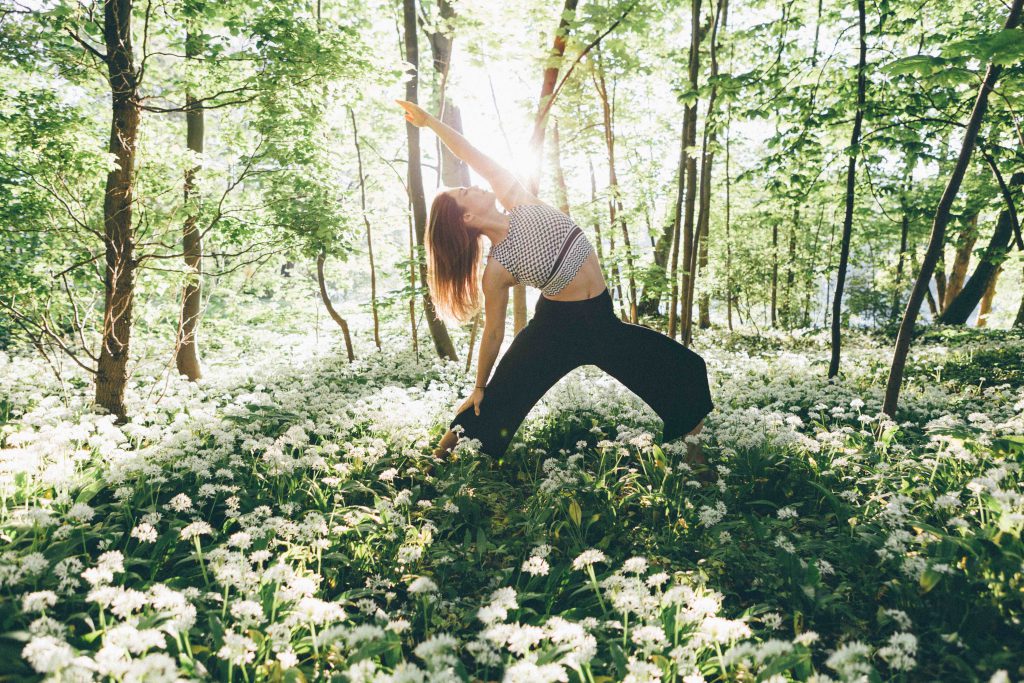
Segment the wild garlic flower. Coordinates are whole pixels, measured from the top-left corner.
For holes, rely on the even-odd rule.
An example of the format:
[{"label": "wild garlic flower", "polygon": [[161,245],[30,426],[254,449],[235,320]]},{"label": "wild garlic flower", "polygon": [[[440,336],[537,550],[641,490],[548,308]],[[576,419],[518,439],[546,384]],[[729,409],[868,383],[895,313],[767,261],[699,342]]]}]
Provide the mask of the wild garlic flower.
[{"label": "wild garlic flower", "polygon": [[576,570],[580,570],[587,566],[593,565],[598,562],[607,562],[607,557],[603,551],[591,548],[583,551],[580,555],[575,558],[572,564],[572,569]]}]

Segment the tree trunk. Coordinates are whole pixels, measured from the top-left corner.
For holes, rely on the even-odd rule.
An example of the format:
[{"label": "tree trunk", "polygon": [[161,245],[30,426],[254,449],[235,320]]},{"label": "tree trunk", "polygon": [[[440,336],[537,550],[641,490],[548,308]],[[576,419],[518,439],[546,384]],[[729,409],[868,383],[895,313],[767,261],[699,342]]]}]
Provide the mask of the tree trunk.
[{"label": "tree trunk", "polygon": [[[534,164],[529,176],[527,189],[536,196],[539,192],[541,165],[546,124],[557,78],[561,67],[569,25],[575,16],[578,0],[565,0],[562,9],[545,70],[544,71],[537,112],[529,145]],[[524,285],[516,284],[513,288],[513,305],[514,333],[517,334],[527,324],[526,294]]]},{"label": "tree trunk", "polygon": [[1015,319],[1013,323],[1013,327],[1024,327],[1024,295],[1022,295],[1021,299]]},{"label": "tree trunk", "polygon": [[105,280],[105,301],[101,348],[98,361],[95,394],[95,403],[117,416],[119,423],[127,419],[124,395],[127,379],[136,267],[133,215],[134,167],[140,113],[138,95],[138,73],[133,61],[131,26],[132,0],[107,0],[104,5],[104,38],[112,102],[111,132],[108,149],[117,165],[107,176],[104,199]]},{"label": "tree trunk", "polygon": [[910,233],[910,210],[907,204],[906,195],[910,188],[910,180],[913,174],[913,164],[915,160],[912,154],[907,153],[906,174],[903,187],[900,191],[900,225],[899,248],[899,260],[896,264],[896,285],[893,291],[893,301],[889,316],[895,318],[899,310],[900,293],[903,287],[903,269],[906,258],[906,246]]},{"label": "tree trunk", "polygon": [[977,239],[977,229],[978,215],[976,212],[969,220],[967,225],[959,236],[953,267],[947,282],[943,300],[943,312],[960,292],[963,285],[973,248]]},{"label": "tree trunk", "polygon": [[773,222],[772,229],[772,261],[771,284],[770,319],[772,328],[778,328],[778,259],[778,226],[776,222]]},{"label": "tree trunk", "polygon": [[346,346],[347,357],[350,362],[354,361],[354,353],[348,325],[345,319],[338,313],[334,307],[327,291],[324,272],[324,266],[326,258],[326,251],[322,249],[318,255],[316,263],[317,265],[317,277],[321,298],[331,318],[338,324],[342,331]]},{"label": "tree trunk", "polygon": [[374,340],[378,351],[382,350],[376,290],[376,277],[371,226],[367,216],[365,190],[365,179],[361,159],[361,151],[355,115],[353,109],[348,107],[353,129],[353,136],[357,159],[357,168],[359,175],[360,199],[361,212],[366,233],[368,252],[371,290],[371,307],[374,329]]},{"label": "tree trunk", "polygon": [[[668,211],[662,232],[659,236],[654,247],[653,262],[648,271],[648,282],[668,275],[671,282],[676,279],[675,269],[679,266],[670,266],[671,252],[678,239],[677,233],[680,229],[679,220],[681,214],[682,200],[680,197],[679,208],[673,211]],[[640,315],[654,315],[657,311],[662,291],[662,287],[650,288],[645,287],[640,296],[638,311]],[[681,193],[685,187],[685,178],[686,156],[682,152],[679,167],[678,185]],[[670,304],[669,321],[670,336],[674,336],[675,325],[672,320],[678,320],[678,316],[674,311],[678,303],[678,298]],[[683,134],[681,146],[685,146],[687,124],[686,113],[689,109],[684,109]],[[691,35],[691,48],[694,41]],[[677,289],[674,284],[671,289]],[[697,38],[698,45],[701,38]],[[674,295],[678,297],[678,291]]]},{"label": "tree trunk", "polygon": [[726,294],[728,329],[733,331],[733,297],[731,239],[731,188],[730,165],[731,111],[731,100],[727,106],[727,116],[725,150],[725,188],[726,192],[725,213],[726,247]]},{"label": "tree trunk", "polygon": [[[887,383],[883,412],[895,419],[902,379],[917,314],[942,249],[946,227],[951,218],[950,210],[960,188],[972,154],[983,117],[987,107],[989,94],[996,84],[1003,67],[999,64],[989,63],[984,80],[981,86],[964,134],[961,150],[952,174],[936,210],[931,236],[924,260],[900,327]],[[1014,0],[1004,28],[1015,29],[1019,22],[1023,0]]]},{"label": "tree trunk", "polygon": [[[413,208],[413,215],[415,226],[416,242],[421,253],[425,248],[424,244],[426,221],[426,210],[420,153],[420,139],[419,128],[406,120],[409,153],[408,176],[408,186]],[[418,102],[418,43],[415,0],[403,0],[405,60],[412,65],[411,73],[412,77],[406,82],[406,100],[413,103]],[[457,361],[457,354],[445,324],[438,318],[428,287],[423,286],[423,300],[427,321],[434,343],[436,351],[440,357]],[[427,283],[426,263],[421,259],[416,259],[419,263],[419,278],[422,283]]]},{"label": "tree trunk", "polygon": [[791,329],[794,325],[796,307],[795,302],[795,270],[797,266],[797,229],[799,225],[799,207],[794,207],[792,222],[790,226],[788,248],[788,255],[786,271],[786,285],[783,306],[783,324],[786,329]]},{"label": "tree trunk", "polygon": [[[691,155],[686,155],[686,191],[683,230],[683,256],[684,268],[681,289],[682,308],[680,323],[681,340],[685,344],[689,341],[692,316],[692,292],[691,281],[694,275],[694,267],[696,260],[694,254],[694,220],[696,197],[696,159]],[[701,37],[700,20],[701,0],[693,0],[691,15],[691,42],[689,51],[688,76],[689,88],[694,94],[698,87],[699,54]],[[686,131],[686,147],[694,147],[696,140],[697,109],[698,101],[695,95],[692,102],[684,111],[684,127]]]},{"label": "tree trunk", "polygon": [[811,327],[812,291],[818,256],[820,255],[818,246],[824,215],[824,204],[819,205],[819,215],[815,231],[814,238],[808,257],[808,261],[807,266],[804,271],[804,279],[805,297],[802,326],[806,328]]},{"label": "tree trunk", "polygon": [[613,125],[613,106],[608,96],[603,69],[600,59],[600,51],[598,48],[595,68],[593,74],[596,87],[602,107],[605,145],[608,158],[609,188],[610,195],[608,201],[611,229],[618,223],[621,227],[625,252],[628,281],[629,321],[634,324],[638,323],[637,316],[636,287],[630,239],[627,227],[622,215],[622,206],[617,178],[615,159],[615,143]]},{"label": "tree trunk", "polygon": [[673,221],[672,241],[671,245],[670,290],[670,302],[668,326],[668,336],[675,339],[678,321],[678,304],[679,298],[678,275],[678,265],[682,218],[682,209],[685,193],[687,124],[685,119],[687,115],[684,111],[684,120],[681,130],[679,164],[677,179],[677,193],[672,213]]},{"label": "tree trunk", "polygon": [[835,377],[839,371],[841,347],[841,320],[842,301],[850,248],[855,191],[856,163],[859,152],[860,136],[864,110],[866,87],[866,19],[865,0],[858,0],[859,52],[857,87],[857,107],[851,139],[851,149],[847,172],[845,213],[835,295],[833,305],[832,328],[831,332],[832,352],[827,378]]},{"label": "tree trunk", "polygon": [[[441,148],[441,157],[442,167],[441,179],[444,184],[449,187],[469,186],[471,182],[470,169],[464,161],[455,156],[447,146],[442,143]],[[450,98],[446,98],[446,104],[444,108],[442,121],[461,134],[463,130],[460,108],[452,102]]]},{"label": "tree trunk", "polygon": [[[600,263],[604,268],[604,261],[603,246],[600,227],[600,220],[596,213],[593,222],[595,233],[595,244],[598,257]],[[597,204],[596,178],[592,161],[588,156],[588,164],[590,175],[591,187],[592,193],[591,204]]]},{"label": "tree trunk", "polygon": [[566,181],[561,162],[561,151],[558,124],[557,119],[553,126],[552,151],[552,157],[551,162],[553,166],[555,174],[555,181],[556,199],[560,210],[567,215],[571,215]]},{"label": "tree trunk", "polygon": [[[645,275],[646,282],[650,283],[658,281],[667,282],[669,257],[673,241],[675,220],[673,211],[669,210],[661,233],[658,237],[653,248],[653,262],[647,268]],[[641,290],[638,302],[638,316],[653,316],[657,315],[662,294],[663,286],[645,285]]]},{"label": "tree trunk", "polygon": [[[698,218],[698,271],[702,277],[707,277],[711,187],[711,179],[715,146],[717,135],[717,77],[719,73],[717,55],[719,32],[727,24],[728,0],[719,0],[713,21],[710,43],[710,78],[713,84],[710,92],[703,137],[701,161],[700,188],[699,192],[700,202]],[[699,298],[699,324],[702,329],[710,328],[710,296],[706,293]],[[695,277],[690,284],[692,291],[695,281]]]},{"label": "tree trunk", "polygon": [[415,249],[416,242],[411,207],[412,201],[410,196],[407,209],[410,209],[408,220],[408,233],[410,276],[410,290],[413,294],[409,297],[409,307],[411,336],[414,354],[417,359],[419,358],[418,341],[418,328],[416,316],[415,299],[415,294],[417,282],[417,260],[415,257],[416,250]]},{"label": "tree trunk", "polygon": [[[441,86],[436,90],[434,107],[440,119],[459,133],[463,132],[460,110],[446,94],[446,85],[450,67],[450,61],[454,36],[450,33],[440,30],[427,33],[432,55],[433,70],[441,77]],[[440,182],[449,187],[466,186],[470,185],[470,175],[468,165],[452,153],[450,149],[437,138],[441,161]],[[447,24],[456,17],[456,11],[447,0],[438,0],[438,9],[441,19]]]},{"label": "tree trunk", "polygon": [[976,325],[979,329],[987,326],[987,320],[992,308],[992,304],[996,291],[996,286],[1003,264],[999,264],[996,268],[989,281],[989,284],[982,299],[979,314]]},{"label": "tree trunk", "polygon": [[476,338],[483,314],[483,310],[479,310],[474,317],[471,325],[469,342],[466,359],[465,371],[468,373],[470,372]]},{"label": "tree trunk", "polygon": [[[997,271],[1009,250],[1012,242],[1013,228],[1013,217],[1008,206],[1000,212],[994,231],[982,257],[971,276],[955,298],[948,304],[939,319],[939,323],[962,325],[966,323],[974,309],[982,299]],[[1010,182],[1011,188],[1019,188],[1024,182],[1024,173],[1018,172],[1013,175]]]},{"label": "tree trunk", "polygon": [[609,258],[611,262],[611,266],[610,270],[612,286],[613,304],[618,304],[620,309],[619,316],[624,322],[627,318],[623,304],[624,299],[621,288],[621,273],[618,265],[618,261],[615,246],[615,234],[614,225],[610,225],[608,234],[609,238]]},{"label": "tree trunk", "polygon": [[[175,351],[175,361],[178,372],[194,382],[202,377],[197,334],[200,313],[202,272],[202,235],[197,226],[199,197],[194,184],[199,166],[186,169],[184,181],[184,203],[189,214],[185,220],[183,228],[183,257],[189,273],[184,286]],[[186,135],[188,149],[200,155],[204,150],[204,110],[201,104],[197,103],[192,93],[186,93]],[[195,36],[189,31],[186,36],[185,54],[187,59],[196,58]]]},{"label": "tree trunk", "polygon": [[937,258],[937,265],[934,276],[936,283],[937,300],[938,308],[937,315],[942,313],[944,309],[944,305],[946,294],[946,289],[947,283],[945,271],[945,248],[943,244]]}]

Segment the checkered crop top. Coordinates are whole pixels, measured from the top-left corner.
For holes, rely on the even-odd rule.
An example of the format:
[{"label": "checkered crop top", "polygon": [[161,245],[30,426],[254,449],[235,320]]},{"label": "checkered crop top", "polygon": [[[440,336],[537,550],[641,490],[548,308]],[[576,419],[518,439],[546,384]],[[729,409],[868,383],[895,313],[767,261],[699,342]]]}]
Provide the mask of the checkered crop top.
[{"label": "checkered crop top", "polygon": [[588,239],[581,229],[570,217],[558,210],[543,204],[520,204],[509,212],[509,228],[507,237],[491,247],[488,257],[496,260],[509,271],[519,283],[530,285],[549,295],[555,295],[571,282],[593,249]]}]

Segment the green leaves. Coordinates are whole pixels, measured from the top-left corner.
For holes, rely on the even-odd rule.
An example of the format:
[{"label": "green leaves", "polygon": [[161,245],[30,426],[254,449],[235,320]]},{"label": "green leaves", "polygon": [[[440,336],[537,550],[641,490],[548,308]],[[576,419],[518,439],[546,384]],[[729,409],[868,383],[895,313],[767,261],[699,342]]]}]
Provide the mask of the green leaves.
[{"label": "green leaves", "polygon": [[948,57],[963,57],[979,59],[982,63],[990,62],[1005,66],[1017,64],[1024,58],[1024,29],[1020,28],[1013,29],[1002,29],[992,32],[982,33],[972,38],[956,41],[947,45],[941,52]]},{"label": "green leaves", "polygon": [[921,76],[926,76],[943,67],[946,63],[944,59],[927,55],[913,55],[906,57],[900,58],[886,64],[881,67],[881,71],[894,75],[915,74]]}]

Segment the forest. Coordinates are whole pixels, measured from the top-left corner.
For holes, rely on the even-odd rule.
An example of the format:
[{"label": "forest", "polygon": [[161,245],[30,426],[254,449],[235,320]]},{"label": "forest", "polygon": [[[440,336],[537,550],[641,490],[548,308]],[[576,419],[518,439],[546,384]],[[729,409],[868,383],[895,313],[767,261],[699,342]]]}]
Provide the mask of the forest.
[{"label": "forest", "polygon": [[[426,681],[645,682],[1024,681],[1024,1],[904,0],[306,0],[0,0],[0,681],[417,683]],[[505,453],[489,454],[471,437],[441,456],[435,448],[473,387],[488,339],[483,306],[463,321],[436,307],[429,269],[432,201],[450,188],[490,186],[432,130],[407,120],[397,100],[418,104],[580,228],[593,246],[618,321],[655,330],[705,359],[714,405],[701,432],[671,441],[657,408],[591,363],[568,372],[532,407]],[[543,295],[522,283],[511,286],[502,352],[529,329]],[[694,388],[666,370],[657,383],[684,396]],[[703,469],[687,458],[694,446],[707,458]]]}]

